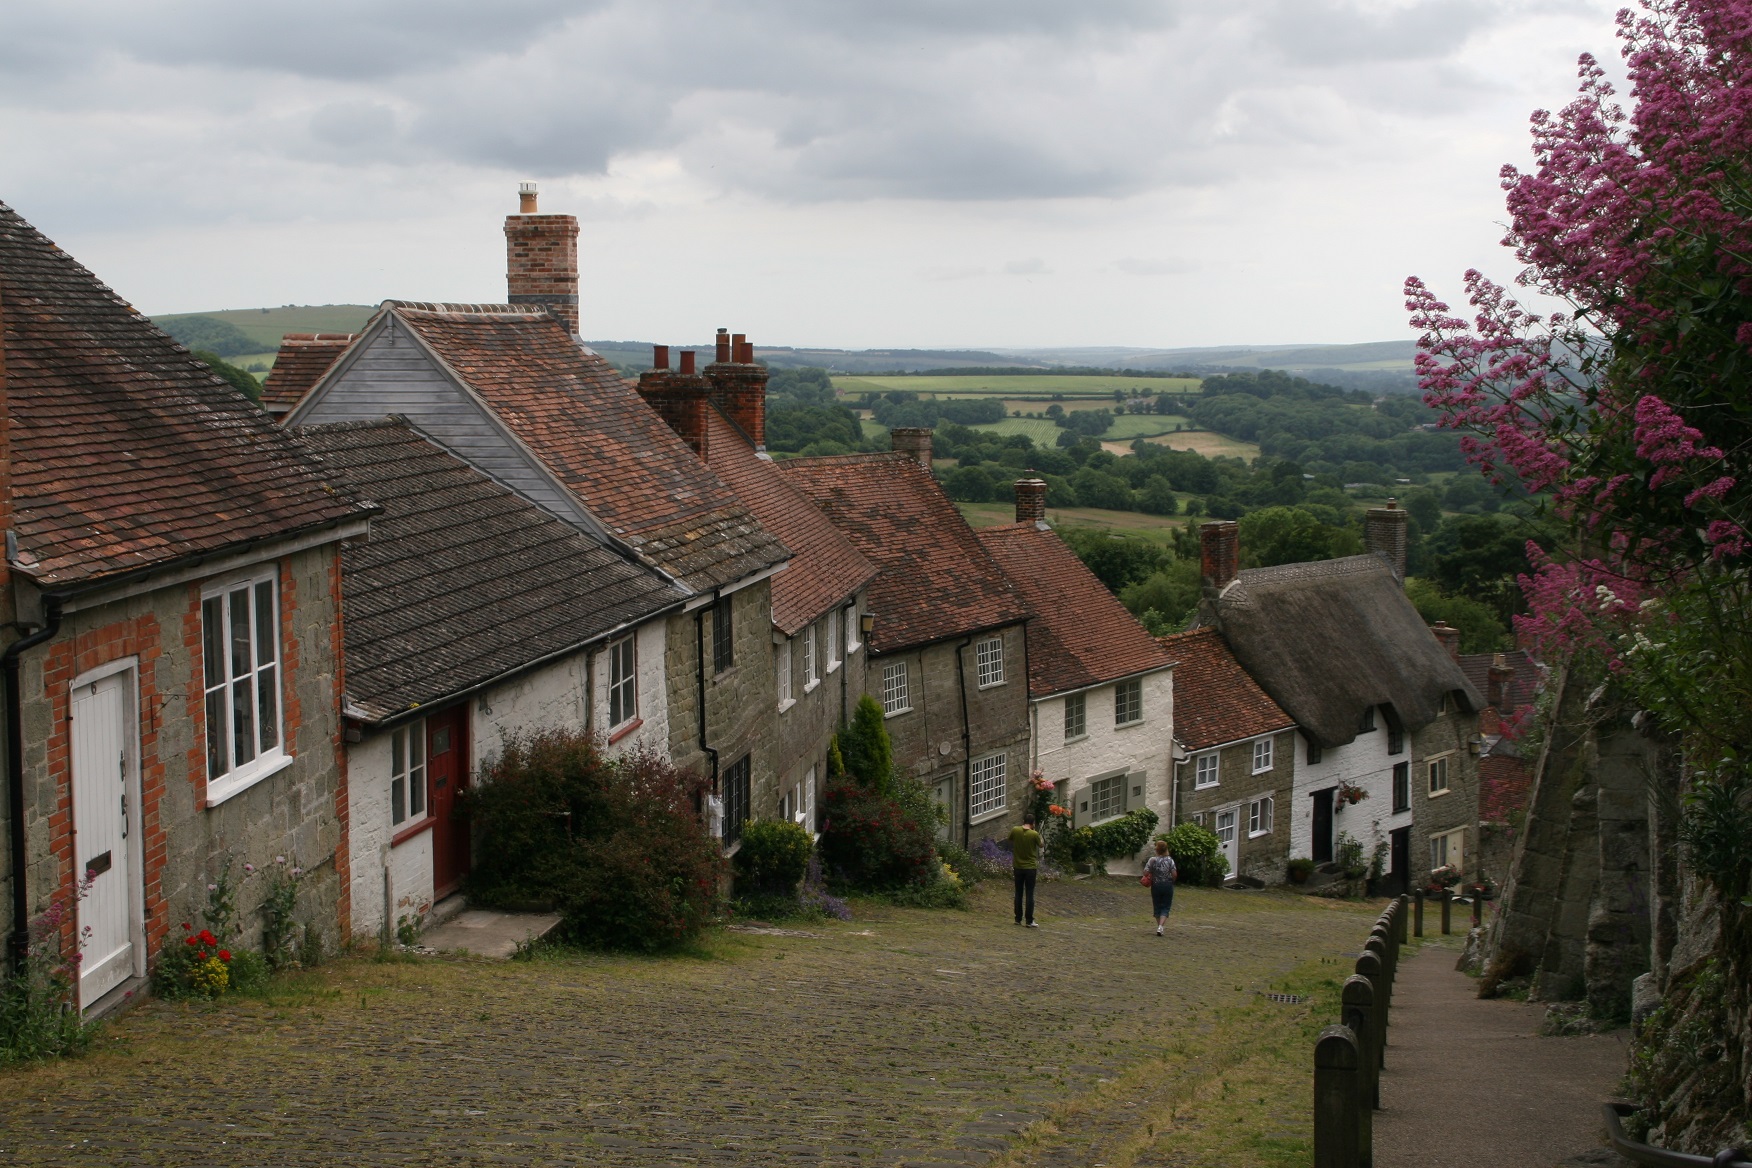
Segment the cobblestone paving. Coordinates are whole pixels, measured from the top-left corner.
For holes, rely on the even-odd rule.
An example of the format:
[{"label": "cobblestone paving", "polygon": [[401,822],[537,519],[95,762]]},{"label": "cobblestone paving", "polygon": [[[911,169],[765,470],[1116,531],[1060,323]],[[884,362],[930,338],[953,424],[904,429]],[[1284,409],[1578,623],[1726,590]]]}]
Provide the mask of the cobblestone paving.
[{"label": "cobblestone paving", "polygon": [[98,1055],[0,1076],[0,1163],[12,1165],[711,1165],[1096,1164],[1137,1103],[1114,1094],[1139,1067],[1150,1067],[1149,1095],[1222,1072],[1222,1019],[1296,965],[1352,952],[1373,908],[1267,893],[1182,891],[1168,939],[1150,930],[1147,895],[1130,881],[1095,879],[1041,885],[1041,930],[1013,927],[1000,888],[982,888],[971,914],[864,908],[857,919],[778,934],[737,932],[718,936],[707,959],[578,957],[507,963],[444,959],[389,963],[353,958],[324,968],[316,991],[198,1006],[146,1004],[112,1026]]}]

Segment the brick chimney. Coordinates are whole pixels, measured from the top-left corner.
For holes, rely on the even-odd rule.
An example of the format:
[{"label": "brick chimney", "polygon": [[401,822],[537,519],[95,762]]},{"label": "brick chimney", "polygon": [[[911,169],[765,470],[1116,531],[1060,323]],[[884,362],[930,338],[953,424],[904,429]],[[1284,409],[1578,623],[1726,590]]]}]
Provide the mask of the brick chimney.
[{"label": "brick chimney", "polygon": [[898,427],[890,430],[891,448],[894,452],[907,454],[923,465],[928,471],[931,467],[932,459],[932,428]]},{"label": "brick chimney", "polygon": [[694,351],[680,351],[680,370],[673,372],[668,369],[668,346],[654,346],[654,362],[658,367],[641,373],[637,389],[643,399],[703,461],[708,454],[707,411],[711,395],[711,384],[707,378],[696,373]]},{"label": "brick chimney", "polygon": [[1509,688],[1514,676],[1514,669],[1508,664],[1505,653],[1498,652],[1494,654],[1488,673],[1487,688],[1487,705],[1500,710],[1507,706],[1509,699]]},{"label": "brick chimney", "polygon": [[711,399],[714,405],[746,435],[757,450],[765,450],[765,399],[769,370],[753,361],[753,347],[742,334],[731,335],[721,328],[717,335],[714,360],[703,372],[711,386]]},{"label": "brick chimney", "polygon": [[1460,646],[1461,634],[1459,630],[1443,622],[1438,622],[1430,627],[1432,632],[1457,664],[1460,657]]},{"label": "brick chimney", "polygon": [[1205,590],[1212,595],[1218,594],[1237,578],[1239,554],[1238,525],[1235,521],[1224,520],[1206,522],[1200,525],[1201,573]]},{"label": "brick chimney", "polygon": [[1036,478],[1025,478],[1016,481],[1014,485],[1016,523],[1026,523],[1043,524],[1044,520],[1047,485],[1043,480]]},{"label": "brick chimney", "polygon": [[1386,559],[1392,567],[1396,579],[1403,585],[1406,574],[1407,534],[1407,512],[1397,506],[1396,500],[1390,498],[1385,507],[1368,509],[1365,518],[1365,540],[1368,551]]},{"label": "brick chimney", "polygon": [[520,213],[506,218],[505,229],[508,250],[507,273],[507,303],[522,305],[545,305],[563,322],[569,335],[579,335],[577,240],[579,229],[576,216],[536,214],[537,190],[535,183],[522,183],[519,188]]}]

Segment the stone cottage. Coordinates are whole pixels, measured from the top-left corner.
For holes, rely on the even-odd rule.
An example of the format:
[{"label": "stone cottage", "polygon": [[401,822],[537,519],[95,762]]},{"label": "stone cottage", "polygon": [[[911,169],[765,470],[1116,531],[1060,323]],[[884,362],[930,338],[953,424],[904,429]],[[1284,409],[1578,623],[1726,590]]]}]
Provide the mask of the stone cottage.
[{"label": "stone cottage", "polygon": [[1217,835],[1231,877],[1246,877],[1266,883],[1282,883],[1291,854],[1290,837],[1299,738],[1294,722],[1241,666],[1217,629],[1202,628],[1161,638],[1159,642],[1174,662],[1175,717],[1174,734],[1176,745],[1170,823],[1195,822]]},{"label": "stone cottage", "polygon": [[930,475],[930,431],[895,430],[896,452],[788,459],[776,464],[785,478],[813,502],[878,570],[868,590],[871,619],[867,643],[867,690],[882,706],[893,741],[895,762],[929,784],[949,817],[942,834],[965,845],[976,838],[1002,836],[1026,808],[1029,774],[1028,607],[1007,576]]},{"label": "stone cottage", "polygon": [[[1072,810],[1073,826],[1095,825],[1139,809],[1151,810],[1165,827],[1172,817],[1170,769],[1175,727],[1175,684],[1171,657],[1045,522],[1046,482],[1030,478],[1015,483],[1016,523],[979,529],[978,536],[1033,613],[1025,634],[1030,705],[1030,769],[1055,787],[1055,802]],[[1111,871],[1134,871],[1138,856],[1108,862]]]},{"label": "stone cottage", "polygon": [[470,836],[456,803],[482,759],[496,753],[510,737],[550,729],[590,729],[612,754],[642,747],[668,749],[665,622],[689,597],[670,579],[504,487],[430,441],[402,419],[300,427],[296,434],[329,471],[382,508],[368,540],[348,543],[342,555],[354,928],[388,938],[404,917],[416,923],[440,900],[457,889],[470,866]]},{"label": "stone cottage", "polygon": [[4,204],[0,206],[0,395],[9,417],[0,488],[9,616],[23,627],[3,651],[9,764],[1,916],[16,955],[29,919],[90,881],[61,938],[66,952],[84,938],[77,999],[88,1013],[116,1000],[142,977],[169,937],[206,905],[206,885],[226,870],[241,881],[236,902],[247,933],[258,936],[262,881],[243,879],[242,864],[292,855],[306,870],[296,911],[317,944],[332,949],[350,931],[349,795],[342,752],[340,554],[343,541],[365,536],[374,508],[326,475],[317,461],[253,405]]}]

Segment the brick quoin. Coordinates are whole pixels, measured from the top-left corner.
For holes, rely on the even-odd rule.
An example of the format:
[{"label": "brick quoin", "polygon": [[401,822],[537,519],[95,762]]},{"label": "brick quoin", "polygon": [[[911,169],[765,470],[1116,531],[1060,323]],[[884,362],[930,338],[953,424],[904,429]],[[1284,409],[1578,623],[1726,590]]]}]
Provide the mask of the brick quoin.
[{"label": "brick quoin", "polygon": [[[139,742],[138,775],[148,957],[156,951],[165,931],[160,878],[166,854],[166,832],[158,814],[165,770],[158,753],[157,714],[160,704],[156,672],[161,654],[161,632],[156,618],[148,614],[110,624],[52,644],[43,665],[44,697],[50,704],[52,730],[47,745],[47,772],[56,789],[55,809],[49,817],[50,851],[56,862],[56,899],[71,904],[81,875],[77,868],[70,742],[71,681],[78,675],[130,656],[136,657],[136,725]],[[69,913],[60,938],[65,952],[77,945],[77,913]]]}]

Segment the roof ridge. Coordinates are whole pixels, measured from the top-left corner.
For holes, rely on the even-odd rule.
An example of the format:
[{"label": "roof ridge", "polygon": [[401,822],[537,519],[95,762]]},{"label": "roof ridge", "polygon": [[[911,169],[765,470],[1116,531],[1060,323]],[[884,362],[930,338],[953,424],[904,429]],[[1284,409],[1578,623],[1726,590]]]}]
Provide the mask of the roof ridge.
[{"label": "roof ridge", "polygon": [[496,303],[432,302],[389,299],[382,302],[380,308],[448,316],[518,316],[534,318],[552,316],[544,306],[517,305]]}]

